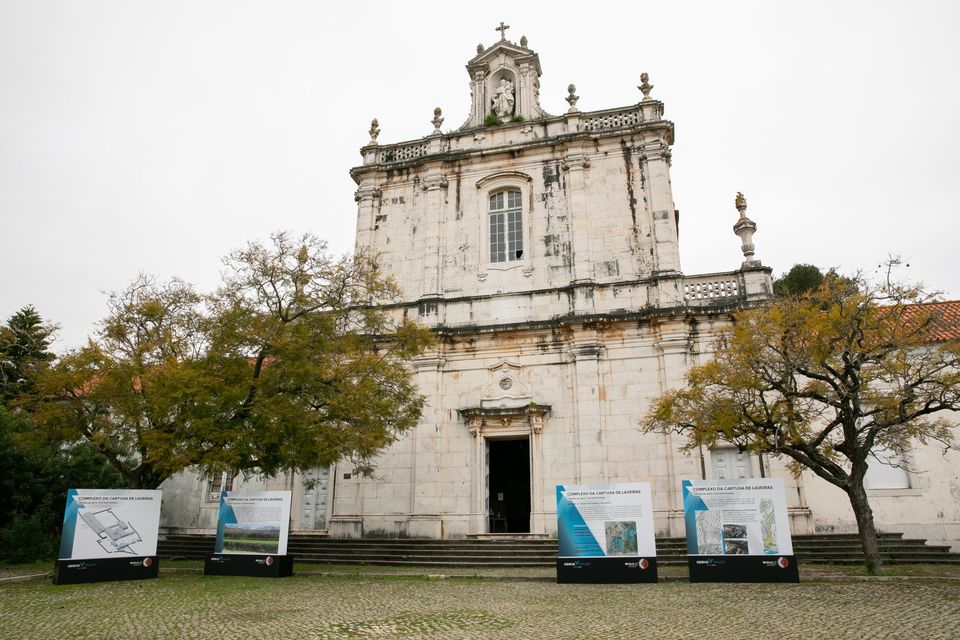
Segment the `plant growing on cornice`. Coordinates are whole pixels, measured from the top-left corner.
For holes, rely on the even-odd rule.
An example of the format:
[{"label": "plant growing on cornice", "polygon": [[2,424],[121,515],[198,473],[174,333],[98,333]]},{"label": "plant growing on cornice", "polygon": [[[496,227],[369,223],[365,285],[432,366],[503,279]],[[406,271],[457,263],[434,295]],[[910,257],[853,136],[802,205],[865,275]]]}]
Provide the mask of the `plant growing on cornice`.
[{"label": "plant growing on cornice", "polygon": [[486,127],[501,125],[504,123],[496,114],[491,112],[491,113],[487,115],[483,122],[483,126]]},{"label": "plant growing on cornice", "polygon": [[521,115],[517,114],[512,117],[510,121],[515,123],[520,122],[524,122],[525,118]]}]

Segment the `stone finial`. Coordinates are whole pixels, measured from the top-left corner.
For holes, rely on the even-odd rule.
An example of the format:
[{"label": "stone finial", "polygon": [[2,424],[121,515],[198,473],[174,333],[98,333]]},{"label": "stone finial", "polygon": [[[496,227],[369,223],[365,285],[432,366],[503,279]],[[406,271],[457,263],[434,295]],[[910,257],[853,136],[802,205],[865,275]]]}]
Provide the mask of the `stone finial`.
[{"label": "stone finial", "polygon": [[476,50],[478,55],[483,53],[485,49],[483,44],[482,43],[478,43]]},{"label": "stone finial", "polygon": [[528,48],[528,40],[526,36],[522,35],[520,39],[520,46],[524,48]]},{"label": "stone finial", "polygon": [[735,204],[737,210],[738,210],[741,219],[745,218],[745,214],[747,207],[746,197],[740,192],[736,193]]},{"label": "stone finial", "polygon": [[444,120],[442,116],[442,112],[440,107],[436,107],[434,110],[434,117],[431,121],[435,128],[434,134],[440,133],[440,128]]},{"label": "stone finial", "polygon": [[637,87],[642,92],[644,101],[653,99],[649,95],[653,88],[653,84],[649,84],[649,77],[648,73],[644,72],[641,75],[641,82],[642,84]]},{"label": "stone finial", "polygon": [[371,136],[370,145],[377,145],[377,138],[380,132],[378,119],[374,118],[371,122],[371,127],[369,131],[369,135]]},{"label": "stone finial", "polygon": [[496,31],[500,32],[501,36],[501,41],[507,41],[505,36],[506,30],[510,28],[510,25],[506,25],[505,23],[501,21],[499,27],[495,28],[495,32]]},{"label": "stone finial", "polygon": [[761,266],[760,260],[754,260],[755,247],[752,239],[757,227],[755,223],[746,216],[747,203],[746,199],[742,193],[738,192],[735,201],[735,205],[739,213],[740,217],[733,227],[734,233],[741,239],[744,261],[740,268],[752,268]]},{"label": "stone finial", "polygon": [[579,111],[576,106],[579,96],[575,95],[576,89],[575,85],[571,83],[568,87],[568,95],[565,99],[570,106],[567,113],[573,113]]}]

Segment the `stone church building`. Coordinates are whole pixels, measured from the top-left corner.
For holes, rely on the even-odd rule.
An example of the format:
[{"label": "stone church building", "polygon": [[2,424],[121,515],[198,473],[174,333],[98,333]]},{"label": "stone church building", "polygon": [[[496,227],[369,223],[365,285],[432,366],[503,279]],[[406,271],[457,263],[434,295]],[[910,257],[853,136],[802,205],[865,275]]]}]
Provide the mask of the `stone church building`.
[{"label": "stone church building", "polygon": [[[381,142],[375,120],[360,164],[349,172],[358,185],[356,250],[372,252],[401,287],[403,299],[390,309],[433,328],[438,337],[436,349],[414,362],[416,380],[427,401],[420,424],[379,456],[374,477],[360,477],[344,464],[310,474],[318,483],[306,490],[300,476],[250,481],[244,486],[294,491],[293,530],[323,530],[334,536],[405,536],[445,538],[494,533],[556,535],[554,485],[648,481],[652,484],[657,535],[684,535],[680,485],[684,479],[783,476],[794,534],[856,529],[844,495],[808,473],[796,479],[777,461],[746,455],[731,447],[684,454],[674,436],[642,433],[637,428],[652,399],[681,384],[686,370],[707,359],[712,334],[730,322],[730,312],[771,297],[771,271],[754,256],[752,223],[742,196],[730,207],[729,270],[686,276],[679,260],[679,216],[669,175],[674,129],[643,73],[637,103],[598,111],[582,112],[571,84],[564,114],[549,115],[540,104],[541,59],[524,37],[514,44],[502,29],[500,40],[469,59],[470,115],[460,128],[444,134],[442,112],[435,110],[432,133],[416,141]],[[954,456],[952,478],[914,477],[889,467],[873,473],[871,497],[879,527],[956,543],[960,536],[960,504],[949,492],[960,487]],[[164,484],[164,524],[171,530],[208,531],[216,527],[216,496],[222,487],[241,488],[239,480],[226,476],[205,480],[183,473]]]}]

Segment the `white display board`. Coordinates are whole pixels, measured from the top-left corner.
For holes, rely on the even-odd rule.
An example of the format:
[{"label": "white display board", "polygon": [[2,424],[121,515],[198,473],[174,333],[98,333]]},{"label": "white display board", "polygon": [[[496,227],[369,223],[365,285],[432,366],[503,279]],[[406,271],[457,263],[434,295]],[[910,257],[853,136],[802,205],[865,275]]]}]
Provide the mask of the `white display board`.
[{"label": "white display board", "polygon": [[67,496],[59,555],[59,559],[64,560],[152,556],[156,555],[162,492],[157,490],[69,489]]},{"label": "white display board", "polygon": [[221,496],[215,553],[222,554],[286,555],[289,530],[291,499],[291,491],[263,491],[261,492],[223,492]]},{"label": "white display board", "polygon": [[749,479],[706,481],[683,481],[683,493],[688,555],[722,556],[729,555],[792,556],[793,552],[788,516],[782,478],[756,478]]},{"label": "white display board", "polygon": [[651,489],[648,482],[599,485],[557,485],[558,533],[559,558],[571,558],[629,556],[652,557],[656,555]]}]

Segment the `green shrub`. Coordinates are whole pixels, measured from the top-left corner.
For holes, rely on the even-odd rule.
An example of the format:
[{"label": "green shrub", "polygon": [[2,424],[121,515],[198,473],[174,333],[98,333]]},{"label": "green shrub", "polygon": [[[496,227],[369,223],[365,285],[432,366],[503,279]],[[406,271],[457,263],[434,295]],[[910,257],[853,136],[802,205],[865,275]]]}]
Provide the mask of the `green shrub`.
[{"label": "green shrub", "polygon": [[125,488],[129,483],[88,443],[83,442],[68,446],[59,446],[37,442],[23,446],[19,441],[34,429],[28,414],[14,414],[0,405],[0,493],[4,498],[0,502],[0,562],[16,563],[55,559],[57,552],[68,488]]},{"label": "green shrub", "polygon": [[483,122],[483,126],[486,127],[495,126],[503,124],[503,122],[495,113],[491,113],[487,115]]},{"label": "green shrub", "polygon": [[[58,532],[49,525],[55,515],[48,510],[39,510],[29,515],[17,513],[13,515],[8,524],[0,529],[0,561],[10,563],[27,563],[42,560],[52,560],[57,557],[59,538]],[[62,521],[62,514],[58,514],[57,518]]]}]

